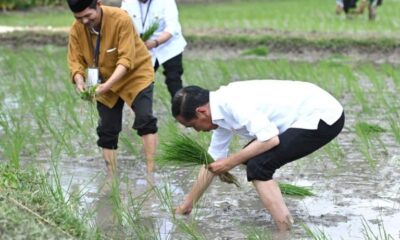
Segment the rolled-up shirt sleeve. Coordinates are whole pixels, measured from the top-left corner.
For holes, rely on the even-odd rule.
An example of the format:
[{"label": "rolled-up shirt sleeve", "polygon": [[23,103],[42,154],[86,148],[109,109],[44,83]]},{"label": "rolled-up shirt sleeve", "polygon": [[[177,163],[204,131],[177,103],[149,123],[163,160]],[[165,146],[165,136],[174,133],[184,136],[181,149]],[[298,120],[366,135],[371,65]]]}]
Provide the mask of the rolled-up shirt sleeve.
[{"label": "rolled-up shirt sleeve", "polygon": [[212,156],[214,160],[216,160],[227,157],[229,153],[229,145],[231,140],[233,136],[232,132],[226,129],[220,128],[216,128],[218,129],[214,130],[212,136],[210,144],[208,149],[208,153]]},{"label": "rolled-up shirt sleeve", "polygon": [[[132,70],[134,67],[135,46],[134,42],[135,36],[133,35],[137,32],[136,31],[132,22],[128,15],[127,15],[121,23],[123,26],[119,28],[118,45],[117,50],[118,48],[118,60],[116,64],[116,65],[120,64],[124,66],[129,70]],[[134,29],[134,31],[131,30]]]},{"label": "rolled-up shirt sleeve", "polygon": [[74,84],[74,76],[77,74],[81,74],[85,79],[86,77],[85,72],[88,65],[84,59],[81,47],[80,47],[78,34],[75,28],[73,26],[70,31],[68,46],[68,53],[67,57],[71,80]]}]

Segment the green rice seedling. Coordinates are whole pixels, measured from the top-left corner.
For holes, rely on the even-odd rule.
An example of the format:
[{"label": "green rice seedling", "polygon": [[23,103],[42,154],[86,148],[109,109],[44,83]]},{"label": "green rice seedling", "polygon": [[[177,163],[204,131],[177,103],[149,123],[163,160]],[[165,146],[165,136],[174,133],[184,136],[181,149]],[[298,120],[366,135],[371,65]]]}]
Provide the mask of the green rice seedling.
[{"label": "green rice seedling", "polygon": [[244,228],[243,228],[242,232],[244,232],[247,240],[270,240],[274,239],[274,238],[271,232],[263,228],[254,226],[248,226]]},{"label": "green rice seedling", "polygon": [[[202,146],[197,142],[187,135],[179,133],[175,133],[170,135],[168,140],[165,141],[160,144],[160,154],[156,157],[156,161],[162,165],[173,164],[185,166],[207,165],[215,161]],[[234,184],[239,187],[238,179],[228,172],[219,175],[220,180],[227,183]]]},{"label": "green rice seedling", "polygon": [[20,116],[12,115],[10,110],[5,111],[0,113],[0,127],[4,130],[4,135],[1,136],[0,142],[0,146],[3,150],[3,154],[9,161],[12,166],[16,168],[20,168],[20,156],[28,142],[29,132],[27,128],[22,124]]},{"label": "green rice seedling", "polygon": [[343,164],[343,159],[345,155],[343,151],[338,143],[336,139],[334,139],[334,140],[323,148],[328,156],[331,162],[332,162],[338,167],[342,166]]},{"label": "green rice seedling", "polygon": [[140,147],[134,142],[140,142],[140,140],[133,131],[132,129],[128,129],[130,130],[127,132],[122,132],[120,138],[121,143],[123,144],[124,150],[126,150],[133,154],[135,156],[139,156],[140,154]]},{"label": "green rice seedling", "polygon": [[248,49],[242,52],[241,55],[246,56],[250,55],[259,56],[267,56],[269,51],[268,48],[269,47],[261,46],[259,47]]},{"label": "green rice seedling", "polygon": [[372,153],[376,148],[375,144],[372,143],[373,138],[377,133],[381,133],[387,130],[377,125],[375,125],[363,122],[358,122],[355,127],[356,134],[360,143],[358,147],[360,151],[363,155],[369,164],[370,166],[375,167],[377,163],[377,161],[372,155]]},{"label": "green rice seedling", "polygon": [[87,101],[92,102],[94,102],[95,98],[96,90],[98,86],[97,84],[95,85],[86,87],[84,91],[80,93],[80,98]]},{"label": "green rice seedling", "polygon": [[358,122],[356,125],[356,129],[358,129],[367,135],[371,136],[377,133],[381,133],[386,132],[386,129],[385,129],[378,125],[374,124],[372,124],[364,122]]},{"label": "green rice seedling", "polygon": [[379,221],[378,226],[378,231],[377,233],[372,229],[370,225],[364,217],[362,217],[362,224],[363,228],[362,230],[363,236],[365,240],[394,240],[395,238],[386,232],[386,230],[382,220]]},{"label": "green rice seedling", "polygon": [[324,231],[319,229],[313,230],[310,227],[303,223],[304,224],[301,224],[303,228],[306,232],[306,234],[314,240],[330,240],[333,239],[324,232]]},{"label": "green rice seedling", "polygon": [[400,125],[398,116],[397,119],[390,114],[387,117],[388,121],[390,125],[391,131],[394,136],[397,143],[400,144]]},{"label": "green rice seedling", "polygon": [[141,38],[143,41],[144,42],[150,39],[152,35],[156,32],[159,27],[159,23],[158,21],[154,21],[143,33],[141,36]]},{"label": "green rice seedling", "polygon": [[313,196],[315,195],[309,188],[305,187],[303,187],[286,183],[283,183],[279,182],[278,184],[280,189],[283,194],[293,196],[299,196],[303,197],[308,196]]},{"label": "green rice seedling", "polygon": [[182,233],[186,235],[187,236],[183,239],[200,240],[205,240],[208,238],[200,231],[199,231],[195,220],[196,219],[192,218],[188,221],[184,219],[179,219],[175,218],[174,221],[174,223],[176,226]]},{"label": "green rice seedling", "polygon": [[164,209],[165,210],[173,215],[175,214],[174,204],[173,201],[173,197],[170,185],[168,184],[164,184],[163,186],[153,188],[156,195],[160,201]]}]

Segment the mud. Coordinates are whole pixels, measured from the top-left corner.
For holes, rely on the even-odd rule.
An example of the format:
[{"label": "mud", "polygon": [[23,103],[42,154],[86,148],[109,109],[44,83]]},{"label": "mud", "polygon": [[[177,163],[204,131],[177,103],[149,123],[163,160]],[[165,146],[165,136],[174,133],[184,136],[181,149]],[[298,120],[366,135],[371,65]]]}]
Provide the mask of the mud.
[{"label": "mud", "polygon": [[[277,171],[275,180],[310,187],[317,195],[303,198],[285,197],[288,206],[296,222],[287,239],[308,239],[302,224],[304,224],[317,231],[322,231],[332,239],[364,239],[365,223],[377,234],[380,226],[395,239],[400,239],[400,184],[398,180],[400,176],[400,149],[390,133],[382,133],[380,138],[386,149],[374,154],[379,164],[375,167],[369,165],[357,148],[356,134],[352,131],[358,109],[355,105],[352,109],[347,109],[348,113],[345,128],[337,140],[344,155],[337,155],[338,166],[332,162],[325,148],[310,156],[287,165]],[[217,178],[191,216],[177,216],[188,223],[195,219],[198,232],[204,233],[205,239],[229,239],[236,240],[248,238],[247,230],[257,228],[272,232],[277,238],[271,218],[261,204],[253,186],[246,181],[245,170],[240,166],[231,171],[242,183],[241,189],[222,183]],[[119,228],[113,218],[112,206],[104,196],[104,164],[99,151],[95,154],[81,155],[74,158],[62,156],[58,164],[64,189],[71,194],[82,192],[81,207],[92,210],[97,213],[93,223],[115,238],[123,238],[129,235],[129,230]],[[174,207],[179,204],[195,179],[197,171],[192,168],[157,168],[154,174],[148,175],[145,169],[145,162],[142,156],[133,154],[127,150],[122,149],[119,155],[119,170],[122,181],[120,192],[124,203],[129,202],[129,193],[136,197],[146,193],[154,184],[159,187],[166,184],[172,192]],[[138,224],[159,230],[159,239],[187,239],[174,223],[173,216],[165,210],[165,204],[153,193],[142,205]],[[27,44],[32,46],[47,44],[66,46],[66,32],[54,34],[27,34],[23,32],[0,35],[0,43],[16,47]],[[213,45],[205,42],[204,44],[189,44],[185,54],[190,58],[231,58],[239,55],[249,46]],[[279,48],[269,48],[269,54],[260,58],[277,59],[282,58],[312,62],[338,54],[327,49],[305,48],[300,51],[296,50],[283,51]],[[399,65],[399,49],[395,49],[391,52],[372,51],[366,52],[361,49],[353,49],[347,52],[356,61],[367,60],[378,63],[390,62]],[[44,156],[36,162],[45,172],[51,173],[48,157]],[[384,110],[373,121],[384,122]],[[26,157],[23,162],[28,163],[32,161],[30,157]],[[94,152],[88,144],[86,152]],[[349,99],[345,98],[343,104],[347,106]],[[137,142],[138,149],[142,146]]]},{"label": "mud", "polygon": [[[400,60],[400,44],[395,43],[389,46],[380,45],[370,46],[363,44],[356,44],[348,46],[339,45],[337,46],[328,44],[327,46],[311,42],[296,43],[295,39],[325,39],[327,41],[333,37],[331,34],[309,34],[277,31],[273,29],[244,30],[218,29],[200,29],[187,33],[188,45],[184,53],[186,54],[203,57],[226,58],[239,55],[245,50],[261,46],[268,47],[268,59],[287,59],[313,62],[325,58],[338,55],[349,56],[355,61],[364,60],[371,61],[377,63],[386,63],[399,64]],[[27,46],[34,47],[46,45],[67,46],[68,42],[68,28],[34,27],[10,27],[0,26],[0,43],[4,46],[16,48]],[[229,36],[267,36],[272,37],[272,40],[249,41],[243,41],[229,40]],[[343,37],[356,38],[368,38],[373,37],[366,34],[365,36],[353,36],[350,34]],[[277,41],[273,40],[274,37],[283,38],[293,38],[289,41]],[[206,36],[225,36],[227,40],[209,38]]]},{"label": "mud", "polygon": [[[364,239],[364,220],[376,234],[380,226],[395,239],[400,239],[399,223],[400,219],[400,192],[399,173],[400,150],[397,144],[389,133],[383,133],[380,138],[385,145],[386,150],[376,154],[379,164],[375,167],[370,166],[357,149],[356,134],[350,130],[355,122],[354,116],[348,114],[345,128],[337,140],[343,153],[339,157],[339,166],[335,165],[327,154],[326,150],[322,149],[308,157],[289,164],[279,169],[275,175],[277,181],[311,187],[316,196],[301,198],[285,196],[288,206],[296,222],[287,239],[308,239],[302,224],[304,224],[316,231],[322,231],[332,239]],[[231,171],[242,183],[240,189],[216,180],[208,190],[200,203],[190,216],[177,216],[182,220],[190,223],[193,217],[196,221],[197,230],[203,234],[206,239],[246,239],[248,231],[255,227],[272,233],[278,238],[270,216],[263,207],[253,186],[247,182],[244,167],[240,166]],[[95,223],[107,233],[116,237],[124,238],[124,234],[130,234],[123,228],[114,235],[109,230],[117,228],[112,216],[112,204],[106,201],[102,189],[104,181],[104,164],[100,154],[92,156],[82,156],[75,158],[61,158],[59,164],[62,176],[62,182],[66,191],[70,183],[69,193],[83,191],[82,207],[97,211]],[[120,191],[123,202],[128,203],[129,193],[138,198],[148,191],[154,183],[157,187],[168,186],[173,196],[173,205],[177,206],[189,190],[196,177],[197,169],[169,167],[157,168],[154,174],[148,175],[145,169],[145,161],[140,155],[133,157],[132,153],[121,149],[118,167],[122,181]],[[153,192],[141,207],[139,223],[158,230],[160,239],[188,239],[177,228],[171,214],[167,212],[164,204]],[[47,172],[50,167],[44,157],[38,164]],[[349,113],[357,111],[350,109]]]}]

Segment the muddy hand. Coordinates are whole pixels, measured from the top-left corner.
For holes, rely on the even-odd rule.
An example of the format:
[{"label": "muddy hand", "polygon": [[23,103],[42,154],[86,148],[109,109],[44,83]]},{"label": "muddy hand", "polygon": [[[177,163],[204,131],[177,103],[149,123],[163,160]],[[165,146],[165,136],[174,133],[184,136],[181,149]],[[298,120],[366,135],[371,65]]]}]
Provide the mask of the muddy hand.
[{"label": "muddy hand", "polygon": [[176,213],[174,214],[189,215],[191,213],[192,209],[192,207],[191,206],[187,206],[181,205],[177,207],[174,212]]},{"label": "muddy hand", "polygon": [[79,80],[75,82],[76,86],[76,90],[79,94],[80,93],[84,92],[85,88],[85,84],[83,80]]},{"label": "muddy hand", "polygon": [[230,162],[228,158],[226,158],[224,159],[218,160],[208,165],[208,170],[209,170],[215,174],[219,175],[220,174],[226,172],[227,172],[235,166],[231,166]]}]

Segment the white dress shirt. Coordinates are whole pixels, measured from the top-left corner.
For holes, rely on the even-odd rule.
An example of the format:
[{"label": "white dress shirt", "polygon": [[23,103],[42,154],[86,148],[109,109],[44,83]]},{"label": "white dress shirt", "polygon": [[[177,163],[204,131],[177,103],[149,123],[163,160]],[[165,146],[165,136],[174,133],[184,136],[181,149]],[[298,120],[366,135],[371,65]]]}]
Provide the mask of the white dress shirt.
[{"label": "white dress shirt", "polygon": [[260,141],[265,141],[284,132],[289,128],[313,129],[317,129],[318,124],[321,119],[328,124],[331,125],[339,119],[344,109],[337,100],[326,91],[311,83],[297,81],[281,80],[254,80],[250,81],[243,81],[231,83],[227,86],[223,86],[215,91],[210,92],[210,103],[212,122],[219,127],[214,130],[208,151],[215,160],[222,158],[227,157],[228,153],[229,144],[234,133],[249,139],[256,139]]},{"label": "white dress shirt", "polygon": [[150,39],[155,39],[164,32],[169,32],[172,36],[169,40],[150,50],[152,57],[153,66],[157,58],[159,65],[183,52],[184,49],[187,43],[182,35],[181,25],[179,24],[178,11],[175,0],[149,0],[145,3],[141,3],[137,0],[122,0],[121,8],[128,12],[134,23],[136,30],[141,34],[147,30],[155,21],[159,21],[159,27]]}]

